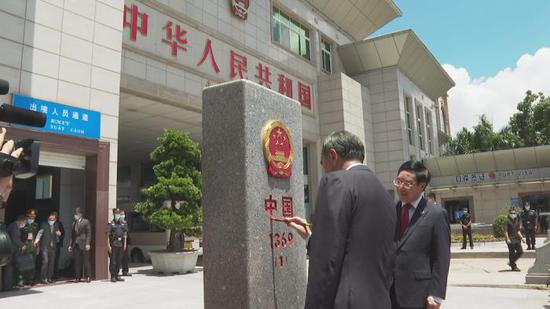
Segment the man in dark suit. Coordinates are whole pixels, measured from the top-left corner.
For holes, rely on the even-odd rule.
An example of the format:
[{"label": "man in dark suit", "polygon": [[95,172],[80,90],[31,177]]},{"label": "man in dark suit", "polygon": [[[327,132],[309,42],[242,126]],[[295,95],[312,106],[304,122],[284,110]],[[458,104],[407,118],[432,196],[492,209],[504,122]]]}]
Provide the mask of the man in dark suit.
[{"label": "man in dark suit", "polygon": [[19,253],[24,252],[27,248],[24,242],[23,242],[21,229],[25,227],[27,221],[27,217],[21,214],[15,221],[8,225],[7,232],[10,238],[13,247],[12,256],[10,261],[3,270],[3,288],[6,290],[10,290],[15,286],[19,287],[23,287],[23,281],[21,273],[16,267],[16,254]]},{"label": "man in dark suit", "polygon": [[69,247],[69,252],[74,252],[75,279],[76,282],[80,282],[84,278],[87,282],[91,282],[90,273],[90,261],[91,239],[91,226],[89,221],[84,218],[84,211],[78,207],[75,211],[75,220],[72,225],[72,234],[71,243]]},{"label": "man in dark suit", "polygon": [[396,261],[393,274],[394,279],[391,291],[392,299],[392,305],[393,309],[410,308],[418,308],[435,309],[439,308],[445,298],[450,259],[450,227],[447,214],[445,210],[430,203],[423,197],[423,193],[431,178],[429,172],[421,161],[407,161],[399,167],[398,175],[394,182],[395,189],[399,197],[399,201],[396,206],[397,220],[395,235],[397,246]]},{"label": "man in dark suit", "polygon": [[323,146],[321,164],[326,174],[321,180],[313,220],[314,233],[310,234],[305,220],[297,217],[287,219],[287,224],[295,228],[303,238],[310,236],[308,243],[309,267],[305,309],[362,309],[366,308],[387,309],[391,308],[390,292],[392,263],[395,256],[394,234],[396,221],[392,198],[374,175],[364,164],[364,146],[358,137],[346,131],[334,132],[326,138]]},{"label": "man in dark suit", "polygon": [[40,276],[41,283],[47,284],[51,283],[54,271],[54,265],[56,260],[56,256],[57,237],[62,236],[57,222],[57,212],[51,212],[48,218],[48,221],[43,223],[40,230],[39,230],[36,242],[39,243],[40,253],[42,257],[42,262]]}]

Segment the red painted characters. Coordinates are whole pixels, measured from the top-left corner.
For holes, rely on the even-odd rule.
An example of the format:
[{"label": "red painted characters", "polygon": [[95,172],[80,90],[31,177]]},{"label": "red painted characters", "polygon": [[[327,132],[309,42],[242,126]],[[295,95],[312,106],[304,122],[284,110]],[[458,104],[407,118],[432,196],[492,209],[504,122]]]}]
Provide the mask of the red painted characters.
[{"label": "red painted characters", "polygon": [[267,164],[267,170],[269,175],[276,178],[288,178],[292,176],[293,148],[291,135],[286,125],[281,120],[271,120],[264,126],[262,133],[262,140],[264,156]]},{"label": "red painted characters", "polygon": [[246,20],[248,16],[248,11],[250,3],[250,1],[248,0],[231,0],[231,5],[233,14],[243,20]]}]

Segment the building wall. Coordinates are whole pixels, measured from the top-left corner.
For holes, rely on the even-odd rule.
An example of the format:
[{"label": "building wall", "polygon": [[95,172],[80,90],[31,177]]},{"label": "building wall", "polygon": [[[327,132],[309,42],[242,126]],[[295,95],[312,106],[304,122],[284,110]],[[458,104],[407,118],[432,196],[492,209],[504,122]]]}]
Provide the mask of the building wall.
[{"label": "building wall", "polygon": [[[116,186],[119,94],[122,40],[122,20],[123,0],[5,0],[0,2],[0,26],[3,30],[0,34],[0,78],[7,79],[10,83],[10,93],[19,93],[23,95],[101,112],[101,140],[110,142],[110,158],[109,205],[116,205]],[[11,95],[0,96],[0,103],[8,103],[11,99]]]},{"label": "building wall", "polygon": [[511,206],[511,199],[519,196],[525,193],[546,192],[550,192],[550,183],[526,184],[520,184],[511,183],[507,184],[500,184],[494,187],[490,187],[474,189],[470,187],[466,188],[458,188],[455,190],[436,191],[437,201],[442,201],[456,199],[467,199],[471,197],[473,200],[473,205],[470,205],[474,222],[492,223],[496,216],[503,212],[508,210]]}]

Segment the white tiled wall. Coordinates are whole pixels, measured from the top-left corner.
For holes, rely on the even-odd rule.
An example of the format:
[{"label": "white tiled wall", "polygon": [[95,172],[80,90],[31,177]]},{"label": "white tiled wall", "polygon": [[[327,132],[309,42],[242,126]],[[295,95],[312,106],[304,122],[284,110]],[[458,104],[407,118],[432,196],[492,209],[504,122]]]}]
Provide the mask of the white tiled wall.
[{"label": "white tiled wall", "polygon": [[[10,92],[101,112],[101,139],[111,143],[109,201],[116,201],[116,178],[119,98],[122,40],[122,22],[123,0],[1,0],[0,5],[0,60],[0,78],[7,79],[10,83]],[[4,103],[9,102],[11,95],[0,96],[0,102]]]}]

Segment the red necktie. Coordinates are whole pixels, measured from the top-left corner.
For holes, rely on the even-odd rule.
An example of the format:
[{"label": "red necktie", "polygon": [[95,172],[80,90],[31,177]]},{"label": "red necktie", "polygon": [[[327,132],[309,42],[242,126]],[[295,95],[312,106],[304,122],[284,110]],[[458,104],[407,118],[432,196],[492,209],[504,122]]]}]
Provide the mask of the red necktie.
[{"label": "red necktie", "polygon": [[412,206],[410,203],[406,203],[408,204],[403,205],[402,209],[402,213],[400,227],[400,239],[402,238],[406,231],[409,224],[409,211]]}]

